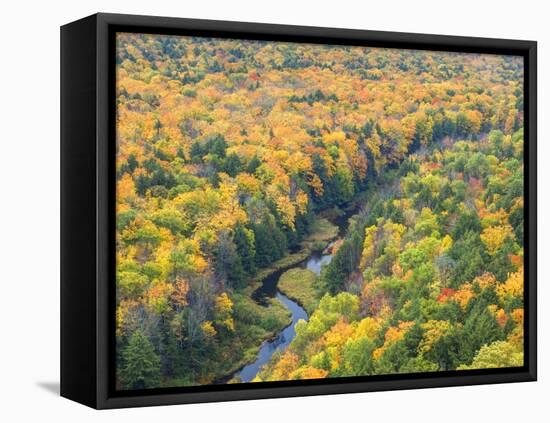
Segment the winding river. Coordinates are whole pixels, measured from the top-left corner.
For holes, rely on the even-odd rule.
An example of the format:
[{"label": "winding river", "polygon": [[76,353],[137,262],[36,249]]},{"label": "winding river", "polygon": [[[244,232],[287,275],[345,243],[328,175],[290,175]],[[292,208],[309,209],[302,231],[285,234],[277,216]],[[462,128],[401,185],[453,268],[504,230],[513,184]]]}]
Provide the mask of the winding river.
[{"label": "winding river", "polygon": [[282,351],[286,349],[296,335],[295,328],[296,323],[300,320],[307,320],[308,316],[305,310],[299,305],[295,301],[291,300],[281,292],[277,291],[274,297],[292,312],[292,322],[271,340],[265,341],[260,348],[256,360],[252,363],[245,366],[232,377],[239,377],[242,382],[251,382],[264,364],[265,365],[276,351]]},{"label": "winding river", "polygon": [[[312,271],[319,277],[323,265],[329,264],[332,259],[332,254],[324,254],[320,252],[314,252],[306,260],[296,265],[275,272],[263,280],[262,285],[252,294],[252,298],[258,303],[264,306],[269,306],[269,299],[275,298],[279,301],[291,312],[292,318],[292,322],[274,337],[273,339],[265,341],[261,346],[255,361],[245,366],[231,376],[231,378],[238,378],[243,382],[249,382],[253,380],[263,365],[269,362],[274,353],[278,351],[284,351],[290,344],[296,335],[295,326],[299,320],[308,320],[307,312],[297,303],[289,298],[278,290],[277,285],[279,279],[283,273],[295,267],[306,268]],[[334,222],[339,228],[339,237],[342,237],[346,232],[349,213],[342,218],[335,219]]]}]

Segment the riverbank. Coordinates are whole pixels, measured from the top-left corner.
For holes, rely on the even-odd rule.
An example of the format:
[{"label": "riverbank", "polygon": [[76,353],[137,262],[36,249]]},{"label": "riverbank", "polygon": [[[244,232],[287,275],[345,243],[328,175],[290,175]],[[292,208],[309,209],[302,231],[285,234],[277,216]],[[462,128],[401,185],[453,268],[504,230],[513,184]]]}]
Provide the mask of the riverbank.
[{"label": "riverbank", "polygon": [[327,218],[318,217],[312,225],[310,234],[300,243],[301,247],[299,251],[291,253],[271,264],[270,266],[258,271],[249,284],[242,292],[252,295],[262,284],[263,281],[277,272],[284,271],[305,261],[313,252],[322,251],[332,241],[338,237],[339,227],[330,222]]},{"label": "riverbank", "polygon": [[324,217],[318,217],[312,225],[311,232],[301,243],[302,248],[304,251],[308,251],[308,256],[313,252],[321,251],[332,241],[338,237],[339,227],[326,218]]},{"label": "riverbank", "polygon": [[292,316],[291,323],[285,327],[282,331],[278,332],[274,337],[262,343],[254,360],[234,373],[228,383],[251,382],[255,381],[257,375],[263,366],[267,364],[271,359],[274,353],[278,351],[284,351],[290,344],[296,336],[295,325],[302,320],[308,321],[308,313],[298,303],[290,299],[278,291],[275,297],[277,301],[289,311]]},{"label": "riverbank", "polygon": [[[339,227],[335,225],[325,218],[319,217],[313,223],[310,234],[301,243],[301,249],[294,253],[289,254],[256,274],[247,287],[238,294],[245,298],[244,302],[248,304],[249,308],[256,309],[260,307],[261,314],[269,316],[276,312],[279,317],[281,307],[285,309],[286,317],[284,321],[277,319],[277,323],[272,330],[259,337],[254,345],[245,349],[243,356],[231,368],[227,376],[217,379],[216,383],[231,383],[238,382],[241,378],[236,376],[243,372],[250,373],[249,366],[256,366],[258,361],[265,362],[273,353],[273,348],[284,348],[295,337],[294,326],[299,319],[308,319],[308,314],[312,312],[316,305],[315,301],[307,301],[306,297],[311,294],[309,289],[313,289],[313,281],[316,275],[312,272],[313,280],[308,282],[306,290],[300,289],[300,286],[294,283],[292,289],[289,285],[285,286],[291,295],[286,295],[279,288],[280,277],[290,269],[295,270],[303,270],[294,268],[305,261],[314,253],[322,250],[339,235]],[[271,350],[266,350],[266,346],[270,346]]]},{"label": "riverbank", "polygon": [[279,279],[278,286],[279,291],[292,300],[295,301],[305,309],[310,316],[318,305],[319,301],[318,294],[315,289],[314,286],[317,276],[314,272],[308,269],[296,268],[292,268],[283,273]]},{"label": "riverbank", "polygon": [[256,359],[262,345],[274,339],[282,331],[292,323],[292,313],[279,301],[275,298],[268,299],[268,307],[259,304],[248,295],[241,293],[233,293],[234,309],[238,316],[235,320],[235,338],[231,341],[234,347],[231,353],[221,359],[219,376],[215,377],[210,383],[217,384],[229,383],[235,373]]}]

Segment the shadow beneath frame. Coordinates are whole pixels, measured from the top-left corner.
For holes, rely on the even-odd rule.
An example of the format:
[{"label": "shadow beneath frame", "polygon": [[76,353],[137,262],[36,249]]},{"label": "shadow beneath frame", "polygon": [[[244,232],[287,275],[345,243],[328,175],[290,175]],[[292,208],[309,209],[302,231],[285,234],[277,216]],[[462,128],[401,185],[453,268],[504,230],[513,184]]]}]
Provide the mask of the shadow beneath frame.
[{"label": "shadow beneath frame", "polygon": [[37,382],[36,385],[46,391],[53,395],[58,396],[60,395],[60,384],[57,380],[52,382]]}]

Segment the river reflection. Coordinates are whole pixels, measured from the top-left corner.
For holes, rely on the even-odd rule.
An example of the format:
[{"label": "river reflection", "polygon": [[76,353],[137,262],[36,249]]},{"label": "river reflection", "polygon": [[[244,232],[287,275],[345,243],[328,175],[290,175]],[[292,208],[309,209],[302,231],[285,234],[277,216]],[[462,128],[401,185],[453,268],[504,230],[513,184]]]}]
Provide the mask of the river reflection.
[{"label": "river reflection", "polygon": [[305,263],[304,267],[312,271],[319,276],[321,272],[322,267],[329,264],[332,259],[332,255],[325,255],[318,253],[313,253],[310,257]]},{"label": "river reflection", "polygon": [[268,362],[273,354],[277,351],[284,351],[294,338],[296,334],[295,330],[295,326],[298,321],[302,319],[307,321],[308,317],[306,311],[295,302],[277,291],[275,298],[291,311],[292,315],[292,323],[276,336],[273,340],[264,342],[259,351],[256,361],[242,368],[235,376],[240,378],[242,382],[248,382],[252,381],[262,366]]},{"label": "river reflection", "polygon": [[[253,293],[252,297],[255,301],[264,306],[269,306],[269,299],[274,297],[290,310],[292,316],[292,320],[291,324],[281,331],[274,339],[264,342],[261,346],[256,359],[253,363],[247,365],[231,376],[240,379],[241,382],[251,382],[264,365],[269,362],[274,353],[278,351],[284,351],[290,344],[296,335],[295,326],[299,320],[308,320],[308,316],[305,310],[297,303],[278,291],[277,286],[280,277],[288,268],[278,270],[263,280],[262,286]],[[307,268],[319,276],[323,267],[331,262],[332,258],[332,254],[324,254],[320,252],[310,254],[309,258],[294,267]],[[347,226],[349,214],[339,218],[338,224],[340,231],[340,237],[344,233]],[[332,242],[328,247],[332,247]]]}]

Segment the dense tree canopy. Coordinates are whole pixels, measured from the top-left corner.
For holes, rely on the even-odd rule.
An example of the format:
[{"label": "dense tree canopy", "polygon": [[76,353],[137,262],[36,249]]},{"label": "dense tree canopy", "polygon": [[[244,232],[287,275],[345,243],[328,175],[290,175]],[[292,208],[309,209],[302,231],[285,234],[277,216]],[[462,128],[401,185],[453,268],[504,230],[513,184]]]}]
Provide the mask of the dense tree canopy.
[{"label": "dense tree canopy", "polygon": [[[516,226],[512,217],[515,209],[523,204],[523,195],[496,202],[495,197],[508,195],[508,187],[523,174],[522,160],[523,146],[521,131],[504,137],[513,147],[506,153],[494,151],[489,139],[504,135],[498,129],[475,141],[458,141],[449,146],[434,146],[427,154],[411,154],[408,159],[418,164],[418,171],[405,174],[386,199],[373,200],[378,206],[362,211],[355,232],[350,233],[317,283],[335,296],[326,295],[308,323],[297,325],[297,336],[288,350],[261,372],[256,381],[281,379],[280,366],[285,366],[285,379],[299,378],[302,369],[319,369],[326,377],[500,367],[523,366],[523,247],[522,230]],[[332,305],[344,300],[354,305],[355,313],[334,310]],[[436,188],[429,209],[423,198],[425,184]],[[468,171],[460,165],[473,159],[488,164],[482,171],[478,166]],[[493,194],[488,188],[494,179],[500,180],[502,189]],[[362,233],[362,243],[353,240]],[[293,366],[289,368],[288,359],[293,356]],[[349,260],[359,253],[360,259]],[[464,194],[455,195],[457,189]]]},{"label": "dense tree canopy", "polygon": [[[260,343],[288,323],[288,313],[274,300],[268,308],[256,303],[250,296],[262,273],[301,250],[317,215],[330,209],[344,208],[364,197],[367,201],[314,286],[322,300],[308,322],[298,323],[296,340],[261,373],[257,380],[305,378],[420,371],[506,365],[519,362],[522,350],[523,286],[523,65],[520,57],[485,55],[120,33],[117,37],[117,378],[120,388],[193,385],[216,382],[249,361]],[[513,358],[499,361],[498,354],[513,351]]]}]

